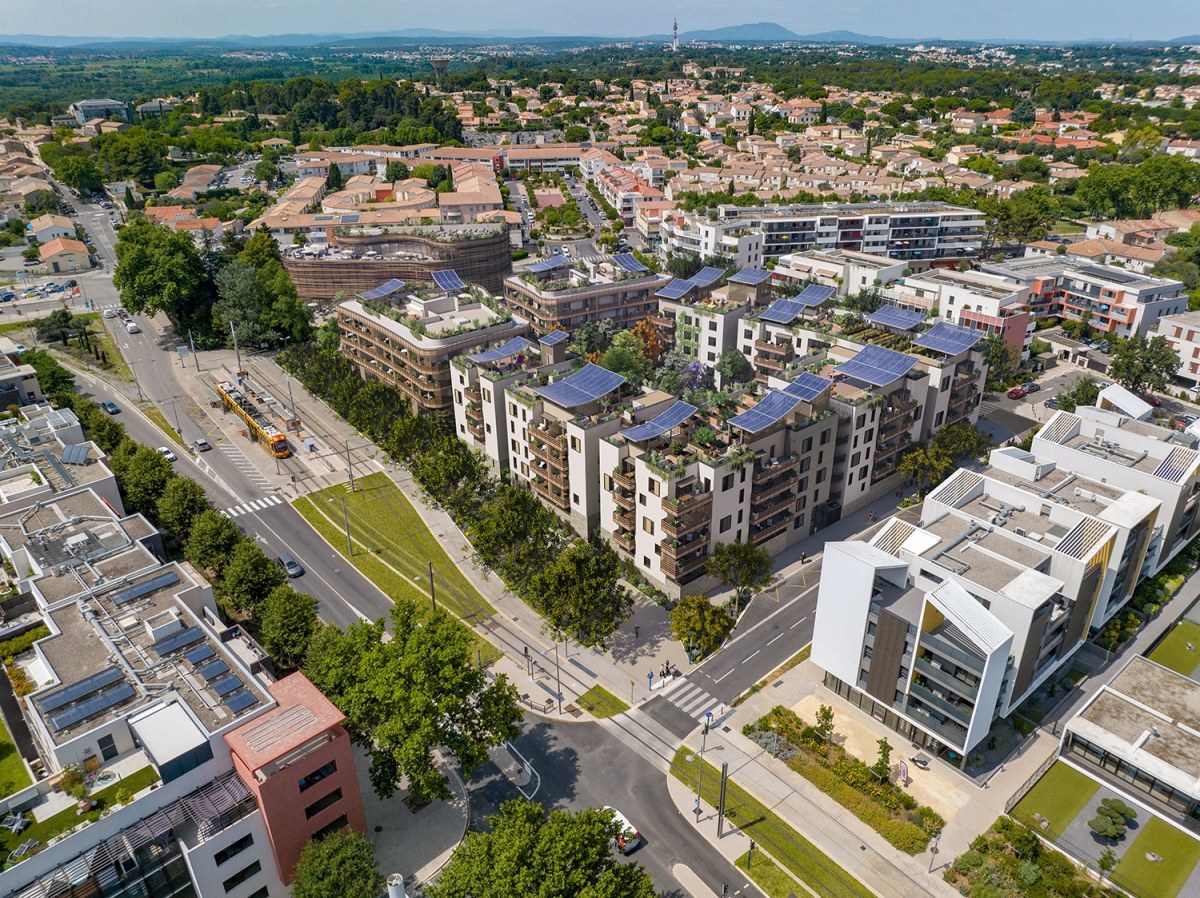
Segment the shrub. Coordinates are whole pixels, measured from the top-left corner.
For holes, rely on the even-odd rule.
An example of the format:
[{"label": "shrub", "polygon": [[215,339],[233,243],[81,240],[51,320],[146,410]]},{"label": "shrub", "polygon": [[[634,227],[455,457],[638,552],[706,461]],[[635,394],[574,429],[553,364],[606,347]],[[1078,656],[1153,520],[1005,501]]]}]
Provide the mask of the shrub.
[{"label": "shrub", "polygon": [[0,642],[0,658],[5,659],[6,663],[13,658],[21,654],[30,648],[35,641],[50,635],[48,627],[43,623],[36,627],[16,637]]},{"label": "shrub", "polygon": [[15,694],[20,698],[27,696],[37,688],[36,684],[28,675],[24,669],[14,664],[6,664],[6,673],[12,685]]}]

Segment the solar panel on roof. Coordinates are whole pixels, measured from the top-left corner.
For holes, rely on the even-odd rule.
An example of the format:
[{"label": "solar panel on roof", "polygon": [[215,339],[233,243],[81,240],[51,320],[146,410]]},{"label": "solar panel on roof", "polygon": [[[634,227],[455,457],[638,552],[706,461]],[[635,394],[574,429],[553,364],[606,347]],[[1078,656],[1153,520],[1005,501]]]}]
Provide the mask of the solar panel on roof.
[{"label": "solar panel on roof", "polygon": [[696,273],[692,275],[689,279],[693,284],[701,288],[707,287],[719,281],[725,274],[725,270],[720,268],[706,266]]},{"label": "solar panel on roof", "polygon": [[35,699],[35,703],[45,714],[56,710],[122,680],[123,674],[120,668],[110,667],[44,696]]},{"label": "solar panel on roof", "polygon": [[918,363],[914,357],[873,345],[867,345],[854,358],[841,365],[836,369],[839,374],[876,386],[886,386],[909,372]]},{"label": "solar panel on roof", "polygon": [[181,582],[178,574],[172,571],[168,571],[147,580],[114,593],[111,597],[111,601],[116,605],[123,605],[168,586]]},{"label": "solar panel on roof", "polygon": [[756,286],[770,279],[771,275],[770,271],[754,267],[746,267],[729,278],[729,282],[748,285],[752,286]]},{"label": "solar panel on roof", "polygon": [[793,299],[781,299],[775,301],[759,315],[759,320],[771,323],[790,325],[801,313],[804,307]]},{"label": "solar panel on roof", "polygon": [[665,411],[649,421],[636,426],[621,433],[625,438],[633,442],[640,442],[669,432],[684,422],[696,412],[697,408],[685,402],[678,401]]},{"label": "solar panel on roof", "polygon": [[984,336],[981,332],[942,321],[913,339],[913,344],[925,348],[951,355],[956,355],[965,351],[975,345]]},{"label": "solar panel on roof", "polygon": [[564,331],[556,330],[548,333],[539,338],[539,343],[549,346],[554,346],[568,339],[568,334]]},{"label": "solar panel on roof", "polygon": [[784,392],[810,402],[832,386],[832,382],[810,372],[801,372],[797,378],[783,388]]},{"label": "solar panel on roof", "polygon": [[369,290],[357,294],[362,300],[373,300],[382,299],[400,290],[405,286],[405,282],[401,280],[393,278],[382,284]]},{"label": "solar panel on roof", "polygon": [[910,330],[925,319],[925,314],[893,305],[885,305],[878,310],[865,316],[867,321],[876,325],[904,330]]},{"label": "solar panel on roof", "polygon": [[571,262],[566,258],[559,255],[556,255],[542,259],[539,259],[528,266],[526,270],[535,273],[542,273],[569,266]]},{"label": "solar panel on roof", "polygon": [[238,689],[242,688],[243,684],[241,680],[235,675],[230,675],[212,684],[212,688],[218,696],[224,696]]},{"label": "solar panel on roof", "polygon": [[355,213],[356,214],[346,214],[342,216],[341,221],[343,223],[356,223],[360,221],[360,215]]},{"label": "solar panel on roof", "polygon": [[86,463],[89,453],[89,446],[82,444],[73,444],[65,447],[61,453],[60,458],[63,463],[75,465],[82,465]]},{"label": "solar panel on roof", "polygon": [[564,408],[570,408],[591,402],[615,390],[625,382],[625,377],[590,363],[563,379],[547,386],[532,388],[534,392]]},{"label": "solar panel on roof", "polygon": [[122,683],[48,717],[49,724],[57,733],[102,713],[136,696],[136,690],[128,683]]},{"label": "solar panel on roof", "polygon": [[794,299],[803,306],[812,307],[818,306],[829,300],[836,292],[835,288],[817,284],[810,284],[804,288],[800,294]]},{"label": "solar panel on roof", "polygon": [[523,337],[517,337],[498,347],[480,353],[469,355],[469,360],[478,363],[489,363],[505,359],[519,354],[532,347],[534,343]]},{"label": "solar panel on roof", "polygon": [[798,405],[801,400],[799,396],[791,395],[781,390],[771,390],[757,405],[745,412],[731,418],[728,423],[750,433],[757,433],[779,422]]},{"label": "solar panel on roof", "polygon": [[654,294],[658,297],[674,300],[680,299],[696,286],[691,280],[676,278],[665,285]]},{"label": "solar panel on roof", "polygon": [[222,659],[217,659],[199,668],[197,672],[206,682],[210,682],[227,673],[229,669],[227,664]]},{"label": "solar panel on roof", "polygon": [[631,273],[644,272],[650,270],[636,259],[632,253],[620,253],[613,257],[615,263],[624,270]]},{"label": "solar panel on roof", "polygon": [[203,631],[196,627],[190,627],[181,632],[176,633],[155,643],[153,647],[157,654],[163,656],[175,652],[204,638]]},{"label": "solar panel on roof", "polygon": [[256,697],[251,693],[247,691],[242,691],[226,699],[224,703],[232,712],[238,713],[252,706],[257,703]]},{"label": "solar panel on roof", "polygon": [[185,653],[186,659],[195,666],[206,660],[214,656],[215,652],[211,646],[205,645],[192,649]]},{"label": "solar panel on roof", "polygon": [[467,286],[454,269],[433,271],[432,276],[438,287],[448,292],[461,291],[466,290]]}]

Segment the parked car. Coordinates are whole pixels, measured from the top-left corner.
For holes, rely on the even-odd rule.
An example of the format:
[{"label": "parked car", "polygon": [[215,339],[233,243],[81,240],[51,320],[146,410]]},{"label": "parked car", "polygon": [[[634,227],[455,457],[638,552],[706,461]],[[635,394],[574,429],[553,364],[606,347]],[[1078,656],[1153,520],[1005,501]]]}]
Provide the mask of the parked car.
[{"label": "parked car", "polygon": [[2,294],[0,294],[0,302],[10,302],[16,300],[17,296],[14,292],[5,292]]},{"label": "parked car", "polygon": [[1015,400],[1023,398],[1026,394],[1024,387],[1015,387],[1011,389],[1007,393],[1008,398]]},{"label": "parked car", "polygon": [[100,403],[100,407],[106,412],[111,415],[117,414],[120,410],[118,406],[113,401],[104,401]]},{"label": "parked car", "polygon": [[1041,389],[1040,385],[1032,381],[1030,381],[1023,384],[1022,388],[1025,392],[1027,394],[1039,391]]},{"label": "parked car", "polygon": [[621,812],[610,806],[606,806],[602,809],[611,813],[614,820],[620,827],[617,834],[613,837],[612,842],[624,855],[628,855],[643,843],[640,832],[633,825]]},{"label": "parked car", "polygon": [[295,578],[304,574],[305,570],[289,552],[282,552],[275,558],[275,562],[285,574],[288,578]]},{"label": "parked car", "polygon": [[1163,403],[1162,399],[1152,394],[1145,394],[1143,397],[1145,401],[1155,408],[1161,407]]},{"label": "parked car", "polygon": [[212,446],[205,438],[198,438],[192,443],[197,452],[206,452],[212,450]]},{"label": "parked car", "polygon": [[1058,409],[1060,404],[1057,396],[1051,396],[1045,400],[1043,404],[1046,408],[1053,409]]},{"label": "parked car", "polygon": [[130,320],[126,320],[126,327],[127,333],[131,334],[135,334],[140,333],[140,327],[134,322]]},{"label": "parked car", "polygon": [[78,281],[74,279],[69,279],[63,283],[64,288],[74,288],[78,286]]},{"label": "parked car", "polygon": [[165,446],[160,446],[156,451],[170,462],[173,463],[177,461],[177,457],[171,449]]}]

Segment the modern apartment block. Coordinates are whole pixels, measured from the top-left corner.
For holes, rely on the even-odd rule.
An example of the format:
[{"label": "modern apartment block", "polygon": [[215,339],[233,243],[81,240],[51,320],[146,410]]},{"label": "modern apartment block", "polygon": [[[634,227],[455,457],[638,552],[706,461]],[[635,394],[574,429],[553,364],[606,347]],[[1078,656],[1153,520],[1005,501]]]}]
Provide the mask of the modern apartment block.
[{"label": "modern apartment block", "polygon": [[908,266],[906,262],[852,250],[813,250],[780,255],[773,272],[773,279],[777,285],[790,283],[811,284],[834,287],[838,295],[854,295],[860,292],[881,288],[903,277]]},{"label": "modern apartment block", "polygon": [[1176,383],[1184,384],[1193,391],[1200,389],[1200,312],[1184,312],[1162,317],[1148,336],[1164,336],[1180,359],[1181,364],[1175,376]]},{"label": "modern apartment block", "polygon": [[920,310],[935,309],[941,318],[959,326],[978,331],[983,335],[999,334],[1007,346],[1023,358],[1027,358],[1034,328],[1033,318],[1028,306],[1030,289],[1028,284],[1003,276],[974,271],[961,272],[948,269],[936,269],[924,273],[902,277],[883,291],[884,295],[898,306]]},{"label": "modern apartment block", "polygon": [[[81,489],[0,514],[0,553],[17,578],[18,597],[4,608],[25,615],[5,628],[15,634],[43,622],[50,632],[15,662],[34,689],[20,705],[2,709],[18,749],[35,778],[34,784],[0,798],[0,812],[40,823],[39,838],[23,841],[14,833],[8,867],[0,875],[0,893],[28,898],[83,895],[225,898],[285,898],[298,843],[332,827],[364,827],[361,798],[340,715],[299,675],[277,683],[263,650],[242,631],[221,622],[210,586],[186,563],[166,563],[161,537],[141,515],[125,516],[91,489]],[[98,819],[78,817],[80,799],[63,791],[64,776],[72,767],[85,774],[91,797],[101,793],[106,805]],[[298,784],[313,776],[320,785],[297,796]],[[240,771],[231,744],[245,760]]]},{"label": "modern apartment block", "polygon": [[706,213],[674,213],[663,221],[660,230],[663,252],[695,253],[706,259],[716,255],[732,257],[738,265],[760,266],[766,261],[793,253],[812,250],[848,250],[903,261],[914,271],[940,264],[953,264],[976,257],[982,245],[983,214],[975,210],[941,203],[879,203],[744,207],[720,205],[712,218]]},{"label": "modern apartment block", "polygon": [[826,673],[825,684],[921,746],[963,757],[986,737],[995,717],[1006,717],[1039,686],[1055,675],[1092,631],[1120,609],[1145,571],[1161,504],[1151,497],[1088,479],[1035,454],[1009,448],[993,451],[987,470],[959,470],[928,495],[917,524],[894,518],[863,539],[826,545],[811,657]]},{"label": "modern apartment block", "polygon": [[365,380],[379,380],[401,390],[410,398],[416,413],[449,412],[453,404],[450,361],[457,355],[527,333],[528,326],[501,307],[481,287],[467,285],[452,271],[437,271],[432,284],[409,285],[394,279],[337,306],[342,353],[355,363]]},{"label": "modern apartment block", "polygon": [[528,322],[537,334],[546,334],[554,330],[572,331],[586,323],[610,319],[620,328],[627,328],[654,314],[658,307],[655,293],[668,282],[669,277],[652,272],[628,254],[620,254],[610,259],[572,261],[560,258],[538,260],[521,272],[507,277],[504,282],[504,304],[516,314]]},{"label": "modern apartment block", "polygon": [[1145,336],[1165,317],[1187,312],[1187,299],[1180,281],[1136,273],[1118,266],[1093,264],[1062,257],[1029,257],[998,263],[981,265],[981,271],[1019,282],[1029,287],[1028,304],[1034,318],[1056,316],[1079,322],[1086,313],[1089,325],[1097,331],[1122,337]]},{"label": "modern apartment block", "polygon": [[828,408],[831,383],[809,373],[783,388],[770,390],[763,396],[731,395],[727,407],[704,411],[661,393],[625,413],[599,442],[601,532],[642,574],[670,596],[679,597],[685,591],[703,591],[717,585],[704,574],[704,564],[716,544],[743,540],[775,553],[824,526],[836,449],[837,419]]}]

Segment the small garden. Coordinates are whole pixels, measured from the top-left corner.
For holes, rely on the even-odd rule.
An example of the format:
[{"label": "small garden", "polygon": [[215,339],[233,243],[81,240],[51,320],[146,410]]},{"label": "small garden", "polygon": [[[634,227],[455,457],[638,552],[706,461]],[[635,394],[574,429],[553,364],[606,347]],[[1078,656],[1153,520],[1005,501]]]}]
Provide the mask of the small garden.
[{"label": "small garden", "polygon": [[[1141,582],[1135,590],[1126,609],[1112,618],[1097,638],[1098,645],[1110,652],[1116,652],[1135,636],[1145,621],[1157,615],[1168,602],[1179,592],[1200,561],[1200,538],[1193,541],[1157,574]],[[1190,669],[1182,673],[1190,674]]]},{"label": "small garden", "polygon": [[1018,821],[1001,816],[986,832],[972,841],[969,850],[958,856],[945,871],[942,878],[967,898],[1093,898],[1113,894],[1079,871],[1077,867],[1061,853],[1046,846],[1034,831]]},{"label": "small garden", "polygon": [[1151,660],[1185,676],[1190,676],[1200,663],[1200,653],[1196,650],[1200,643],[1200,624],[1185,619],[1180,621],[1159,643],[1149,655]]},{"label": "small garden", "polygon": [[815,725],[806,724],[795,712],[781,706],[743,729],[743,734],[763,746],[881,835],[896,848],[913,856],[924,851],[930,839],[939,835],[945,824],[944,819],[934,810],[917,802],[912,796],[890,781],[890,746],[886,739],[879,740],[880,756],[872,766],[850,755],[834,739],[832,708],[822,705]]}]

